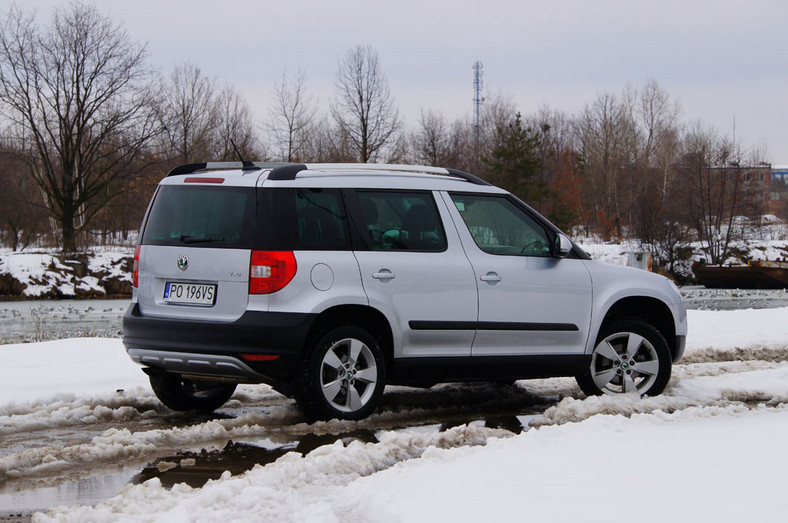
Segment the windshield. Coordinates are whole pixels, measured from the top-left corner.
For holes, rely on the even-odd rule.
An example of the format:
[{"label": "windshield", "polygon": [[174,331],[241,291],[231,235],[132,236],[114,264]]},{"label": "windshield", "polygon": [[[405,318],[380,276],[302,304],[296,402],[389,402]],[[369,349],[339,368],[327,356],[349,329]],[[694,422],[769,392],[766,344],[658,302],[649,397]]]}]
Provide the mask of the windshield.
[{"label": "windshield", "polygon": [[148,245],[161,245],[180,246],[184,245],[226,248],[251,248],[252,226],[251,221],[254,205],[254,189],[241,187],[163,186],[158,190],[145,226],[142,243]]}]

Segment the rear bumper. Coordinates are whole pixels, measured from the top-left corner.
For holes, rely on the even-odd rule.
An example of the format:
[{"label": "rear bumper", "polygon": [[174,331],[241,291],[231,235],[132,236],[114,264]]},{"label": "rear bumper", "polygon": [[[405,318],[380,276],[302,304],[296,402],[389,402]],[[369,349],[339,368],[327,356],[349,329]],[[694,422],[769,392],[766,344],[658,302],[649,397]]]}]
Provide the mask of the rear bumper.
[{"label": "rear bumper", "polygon": [[[292,313],[246,312],[237,321],[226,323],[142,316],[138,304],[131,304],[123,319],[123,343],[132,360],[143,365],[169,372],[207,376],[223,377],[256,382],[287,381],[295,374],[311,326],[315,318],[312,314]],[[278,356],[274,361],[252,362],[241,359],[240,354]]]}]

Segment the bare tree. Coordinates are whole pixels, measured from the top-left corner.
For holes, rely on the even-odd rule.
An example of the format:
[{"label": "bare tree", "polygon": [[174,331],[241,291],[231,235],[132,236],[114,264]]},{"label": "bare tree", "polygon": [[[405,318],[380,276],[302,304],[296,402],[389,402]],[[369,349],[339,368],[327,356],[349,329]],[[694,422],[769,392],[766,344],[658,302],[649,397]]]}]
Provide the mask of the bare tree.
[{"label": "bare tree", "polygon": [[447,158],[444,165],[452,167],[469,172],[479,168],[479,159],[475,145],[475,139],[472,123],[467,119],[459,119],[451,123]]},{"label": "bare tree", "polygon": [[184,163],[215,157],[215,133],[218,125],[219,113],[219,106],[217,102],[217,89],[215,80],[205,76],[197,65],[186,63],[175,66],[165,86],[162,107],[162,119],[166,128],[166,146],[170,157]]},{"label": "bare tree", "polygon": [[590,204],[596,224],[603,235],[622,234],[622,220],[626,209],[621,195],[629,185],[628,180],[621,177],[628,174],[627,168],[632,167],[634,159],[632,145],[634,132],[630,106],[613,94],[605,92],[599,95],[593,103],[586,105],[577,122],[579,137],[585,172],[585,192]]},{"label": "bare tree", "polygon": [[639,147],[637,162],[647,167],[652,167],[659,163],[658,154],[668,148],[673,148],[681,109],[680,104],[676,101],[671,99],[667,92],[662,89],[655,80],[649,80],[638,93],[635,110],[635,114],[641,129],[642,142]]},{"label": "bare tree", "polygon": [[13,6],[6,15],[0,36],[0,109],[11,122],[13,137],[29,163],[34,180],[44,193],[49,211],[59,225],[63,251],[75,251],[77,233],[87,227],[99,206],[86,206],[89,201],[109,201],[117,194],[108,190],[113,179],[124,175],[140,158],[159,129],[150,101],[156,98],[151,88],[152,73],[146,65],[146,47],[134,43],[123,29],[98,12],[97,8],[76,2],[54,12],[51,26],[44,28],[37,26],[35,16]]},{"label": "bare tree", "polygon": [[530,128],[539,131],[541,138],[538,145],[538,153],[541,164],[539,180],[546,184],[550,184],[557,176],[559,172],[566,170],[565,153],[573,150],[574,135],[570,119],[563,113],[557,110],[553,110],[546,106],[542,106],[533,114],[526,118],[525,125]]},{"label": "bare tree", "polygon": [[369,46],[358,46],[350,50],[339,62],[335,83],[336,97],[331,106],[331,113],[338,128],[342,135],[339,140],[347,140],[354,150],[359,161],[365,163],[375,159],[383,147],[389,143],[402,125],[384,75],[380,67],[377,51]]},{"label": "bare tree", "polygon": [[[309,162],[327,162],[334,161],[334,144],[332,138],[331,126],[325,115],[317,115],[310,121],[309,130],[305,137],[305,141],[299,152],[298,161]],[[345,158],[340,161],[346,161]]]},{"label": "bare tree", "polygon": [[310,130],[317,110],[315,100],[306,92],[305,83],[305,75],[301,70],[290,79],[285,68],[282,73],[281,78],[275,83],[274,90],[275,99],[269,109],[269,130],[279,157],[287,162],[298,161],[305,151],[310,139]]},{"label": "bare tree", "polygon": [[419,127],[411,136],[411,144],[415,160],[420,163],[432,166],[444,166],[450,153],[450,129],[443,115],[435,111],[422,109],[419,121]]},{"label": "bare tree", "polygon": [[245,99],[230,85],[221,90],[216,101],[217,111],[216,139],[217,147],[217,155],[215,159],[224,161],[237,160],[239,153],[244,160],[264,160],[265,156],[252,122],[251,112]]},{"label": "bare tree", "polygon": [[514,115],[519,112],[511,94],[502,91],[486,97],[482,110],[481,119],[481,129],[480,146],[482,149],[490,147],[490,142],[494,142],[501,127],[505,128],[511,121]]},{"label": "bare tree", "polygon": [[41,192],[29,172],[29,168],[19,155],[14,152],[12,147],[0,146],[0,186],[4,187],[0,195],[0,239],[15,251],[23,249],[33,243],[45,228],[45,214],[41,212],[43,207],[41,199]]},{"label": "bare tree", "polygon": [[743,214],[746,203],[744,192],[743,175],[740,165],[742,154],[738,145],[727,139],[719,137],[716,132],[696,124],[690,129],[684,140],[684,152],[680,168],[688,186],[685,191],[688,212],[704,250],[709,256],[712,264],[722,264],[728,257],[732,237],[734,220],[736,216]]},{"label": "bare tree", "polygon": [[687,189],[686,185],[679,182],[678,176],[671,176],[669,184],[663,185],[659,169],[651,169],[650,176],[644,177],[636,201],[637,211],[633,216],[633,221],[630,225],[631,231],[639,241],[642,248],[648,249],[652,253],[654,262],[658,265],[675,274],[678,260],[690,252],[691,228],[687,225],[685,203],[683,196]]},{"label": "bare tree", "polygon": [[220,87],[214,78],[206,77],[199,67],[189,62],[177,66],[171,73],[166,85],[161,106],[161,118],[166,128],[166,135],[162,146],[171,162],[184,163],[211,160],[238,160],[238,153],[245,159],[265,159],[258,135],[255,131],[249,106],[243,96],[232,86]]}]

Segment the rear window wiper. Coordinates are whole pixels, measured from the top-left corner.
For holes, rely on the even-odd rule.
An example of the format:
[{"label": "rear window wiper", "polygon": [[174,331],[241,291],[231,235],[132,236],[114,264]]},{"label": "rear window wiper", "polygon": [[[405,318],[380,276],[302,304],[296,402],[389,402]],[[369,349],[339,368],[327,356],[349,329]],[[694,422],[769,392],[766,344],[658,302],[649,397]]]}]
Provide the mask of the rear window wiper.
[{"label": "rear window wiper", "polygon": [[185,235],[181,235],[179,238],[180,241],[184,243],[198,243],[217,242],[224,241],[224,238],[199,237]]}]

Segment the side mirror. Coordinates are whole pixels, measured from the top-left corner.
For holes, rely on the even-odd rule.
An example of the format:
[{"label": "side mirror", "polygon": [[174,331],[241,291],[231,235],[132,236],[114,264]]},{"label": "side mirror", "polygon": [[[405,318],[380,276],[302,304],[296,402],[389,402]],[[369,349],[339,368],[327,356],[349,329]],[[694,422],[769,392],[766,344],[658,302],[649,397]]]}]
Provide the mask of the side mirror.
[{"label": "side mirror", "polygon": [[570,239],[562,233],[556,235],[555,243],[554,256],[558,258],[564,258],[569,255],[572,249],[572,243]]}]

